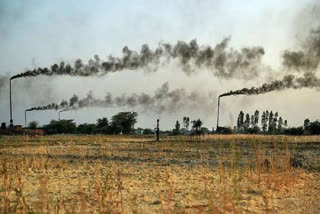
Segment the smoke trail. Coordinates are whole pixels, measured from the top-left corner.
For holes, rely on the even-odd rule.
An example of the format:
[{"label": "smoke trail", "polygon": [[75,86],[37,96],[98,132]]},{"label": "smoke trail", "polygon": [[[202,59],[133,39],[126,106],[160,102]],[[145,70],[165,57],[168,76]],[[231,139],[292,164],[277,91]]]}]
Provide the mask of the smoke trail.
[{"label": "smoke trail", "polygon": [[71,99],[70,97],[70,102],[67,101],[63,100],[60,104],[54,103],[49,104],[44,106],[39,106],[30,108],[25,111],[36,111],[53,110],[57,110],[68,107],[70,103],[75,102],[72,100],[77,99],[78,99],[75,94]]},{"label": "smoke trail", "polygon": [[138,94],[125,95],[117,96],[114,97],[108,92],[104,99],[96,99],[91,91],[84,99],[80,99],[75,95],[68,100],[70,101],[63,101],[59,104],[54,103],[44,106],[35,107],[28,110],[30,111],[35,110],[63,110],[67,111],[80,109],[86,107],[98,107],[117,108],[121,107],[136,108],[140,108],[144,112],[152,112],[159,113],[168,112],[170,113],[187,109],[203,109],[207,111],[213,111],[215,99],[213,93],[206,94],[198,92],[190,92],[188,93],[185,89],[181,88],[173,90],[169,90],[169,86],[168,81],[155,91],[153,95],[149,95],[144,93]]},{"label": "smoke trail", "polygon": [[320,60],[320,6],[319,1],[313,1],[304,8],[303,8],[301,12],[297,15],[294,27],[298,38],[303,38],[299,45],[301,49],[294,51],[285,51],[282,56],[283,60],[283,65],[288,68],[296,71],[305,72],[313,72],[319,68]]},{"label": "smoke trail", "polygon": [[220,95],[219,97],[229,96],[234,95],[253,95],[262,94],[274,91],[278,91],[286,89],[294,89],[309,88],[313,88],[320,87],[320,78],[316,77],[314,73],[308,72],[310,73],[304,73],[303,77],[297,77],[293,75],[288,75],[284,76],[282,80],[275,80],[269,83],[266,83],[259,87],[246,88],[240,89],[242,90],[231,91]]},{"label": "smoke trail", "polygon": [[308,37],[304,43],[302,50],[296,51],[290,51],[286,50],[282,55],[283,59],[283,65],[288,68],[290,69],[294,69],[294,70],[307,72],[314,71],[319,67],[320,59],[320,27],[317,27],[319,28],[315,30],[311,30],[311,31]]},{"label": "smoke trail", "polygon": [[39,68],[15,75],[11,79],[26,77],[34,77],[40,75],[52,76],[53,75],[87,76],[102,75],[112,72],[120,71],[125,69],[134,70],[141,68],[148,70],[157,70],[159,66],[168,63],[172,60],[177,60],[181,66],[183,71],[189,73],[204,68],[210,69],[214,75],[223,78],[251,78],[258,75],[259,66],[261,65],[261,59],[264,54],[264,49],[261,47],[244,48],[239,51],[227,47],[231,38],[226,38],[214,47],[208,46],[199,46],[195,39],[188,43],[179,40],[174,46],[167,43],[159,44],[157,48],[153,50],[146,44],[142,45],[140,52],[130,50],[127,46],[122,49],[122,57],[109,56],[106,61],[102,61],[98,55],[94,55],[94,59],[90,59],[87,64],[84,64],[81,59],[76,60],[73,66],[63,63],[55,64],[48,68]]},{"label": "smoke trail", "polygon": [[4,91],[7,86],[7,84],[9,80],[9,78],[0,74],[0,97],[3,91]]}]

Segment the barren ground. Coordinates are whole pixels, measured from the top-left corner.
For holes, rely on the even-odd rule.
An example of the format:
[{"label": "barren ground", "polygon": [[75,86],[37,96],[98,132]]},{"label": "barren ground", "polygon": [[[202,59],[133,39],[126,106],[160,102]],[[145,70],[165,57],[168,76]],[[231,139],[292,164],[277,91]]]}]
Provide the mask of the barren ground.
[{"label": "barren ground", "polygon": [[195,137],[165,137],[159,142],[154,142],[153,137],[129,136],[81,136],[59,135],[32,138],[25,136],[0,137],[0,213],[7,213],[163,213],[320,213],[320,136],[294,137],[242,135],[218,135]]}]

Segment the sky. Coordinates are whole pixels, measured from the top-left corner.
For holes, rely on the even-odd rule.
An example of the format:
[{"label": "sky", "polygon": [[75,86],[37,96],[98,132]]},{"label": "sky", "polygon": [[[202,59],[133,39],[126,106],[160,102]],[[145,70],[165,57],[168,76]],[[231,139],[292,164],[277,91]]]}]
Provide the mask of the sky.
[{"label": "sky", "polygon": [[[281,57],[284,51],[298,49],[300,44],[313,21],[305,11],[317,2],[313,0],[249,0],[245,1],[229,0],[191,0],[169,1],[138,0],[132,1],[125,0],[115,1],[65,1],[61,0],[53,1],[36,0],[22,1],[0,0],[0,75],[7,77],[37,67],[47,67],[62,60],[71,64],[80,57],[85,63],[96,54],[105,59],[110,55],[121,56],[123,47],[127,46],[133,50],[140,50],[141,45],[147,44],[154,49],[161,42],[175,43],[179,41],[190,41],[195,38],[198,44],[214,46],[225,38],[231,37],[229,48],[240,50],[245,47],[262,46],[265,52],[261,62],[269,69],[263,69],[261,77],[246,79],[242,78],[226,79],[217,77],[207,70],[186,75],[174,62],[164,66],[156,72],[147,72],[142,69],[121,71],[97,77],[42,76],[16,79],[13,82],[13,118],[15,124],[24,124],[24,110],[28,108],[68,99],[74,94],[83,97],[90,91],[102,98],[109,92],[114,95],[137,93],[152,94],[167,81],[170,89],[184,88],[188,92],[195,91],[210,95],[211,101],[193,108],[178,107],[172,112],[157,112],[128,108],[87,108],[61,113],[61,118],[74,120],[78,123],[91,123],[102,117],[110,117],[117,112],[135,110],[139,112],[137,127],[155,127],[157,118],[159,118],[163,129],[173,129],[176,119],[182,122],[182,117],[188,116],[192,119],[200,118],[209,129],[216,126],[217,96],[227,91],[244,87],[256,86],[282,75],[284,71]],[[277,111],[291,126],[302,125],[304,119],[308,117],[312,120],[319,119],[318,107],[320,102],[318,89],[304,89],[300,90],[288,90],[256,96],[233,96],[222,99],[221,112],[221,125],[234,126],[240,110],[252,114],[257,108],[261,112],[267,109]],[[35,120],[45,124],[58,117],[57,111],[28,111],[28,121]],[[2,87],[0,93],[0,121],[9,122],[9,114],[8,89]]]}]

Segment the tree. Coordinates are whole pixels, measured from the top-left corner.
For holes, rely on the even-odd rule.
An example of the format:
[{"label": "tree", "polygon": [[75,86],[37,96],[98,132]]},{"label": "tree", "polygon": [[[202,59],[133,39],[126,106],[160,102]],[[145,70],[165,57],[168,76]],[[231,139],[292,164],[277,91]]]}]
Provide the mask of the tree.
[{"label": "tree", "polygon": [[119,112],[119,113],[113,116],[112,115],[111,122],[111,127],[110,127],[113,134],[120,134],[118,133],[128,134],[132,133],[134,130],[134,126],[137,121],[137,116],[139,115],[135,112]]},{"label": "tree", "polygon": [[287,128],[288,126],[287,120],[285,120],[284,123],[284,127]]},{"label": "tree", "polygon": [[177,120],[175,124],[175,129],[173,130],[173,134],[178,135],[180,131],[180,124],[178,120]]},{"label": "tree", "polygon": [[266,132],[267,130],[267,120],[266,115],[267,117],[266,112],[263,112],[261,119],[261,123],[263,132]]},{"label": "tree", "polygon": [[255,119],[254,115],[251,115],[250,124],[251,127],[255,127]]},{"label": "tree", "polygon": [[258,127],[259,119],[259,112],[257,109],[254,114],[254,126],[257,127]]},{"label": "tree", "polygon": [[268,125],[268,131],[271,132],[274,130],[272,129],[273,123],[273,115],[274,117],[272,110],[269,114],[269,125],[268,123],[269,127]]},{"label": "tree", "polygon": [[284,134],[289,135],[303,135],[303,128],[301,125],[300,127],[296,127],[288,128],[284,130]]},{"label": "tree", "polygon": [[107,126],[109,126],[109,122],[107,118],[105,117],[102,118],[97,120],[97,128],[109,127]]},{"label": "tree", "polygon": [[246,131],[248,128],[249,130],[250,124],[250,115],[248,114],[246,114],[246,118],[244,123]]},{"label": "tree", "polygon": [[75,122],[72,120],[63,120],[55,121],[57,120],[53,120],[48,124],[43,127],[43,128],[47,134],[61,134],[63,133],[68,134],[75,133],[77,128]]},{"label": "tree", "polygon": [[243,129],[244,121],[244,114],[241,110],[238,116],[237,124],[237,128],[238,130],[242,130]]},{"label": "tree", "polygon": [[314,121],[316,122],[311,122],[308,127],[308,130],[311,135],[319,135],[320,133],[320,122],[318,121]]},{"label": "tree", "polygon": [[183,125],[188,131],[188,129],[190,122],[190,118],[188,117],[183,117]]},{"label": "tree", "polygon": [[84,134],[95,134],[97,130],[97,125],[95,124],[91,124],[83,123],[85,124],[80,124],[77,128],[77,133]]},{"label": "tree", "polygon": [[273,119],[271,127],[272,128],[272,132],[275,132],[277,128],[278,118],[278,112],[276,112]]},{"label": "tree", "polygon": [[149,128],[145,128],[147,129],[143,129],[143,134],[145,135],[149,135],[153,134],[153,130]]},{"label": "tree", "polygon": [[304,120],[304,129],[307,130],[309,125],[310,125],[310,120],[308,118]]},{"label": "tree", "polygon": [[109,126],[109,122],[107,118],[105,117],[102,118],[97,120],[96,131],[96,132],[105,134],[109,134],[110,132]]},{"label": "tree", "polygon": [[37,129],[38,127],[38,122],[36,121],[32,121],[28,124],[28,128],[31,129]]},{"label": "tree", "polygon": [[268,110],[266,112],[266,118],[267,130],[269,127],[269,118],[270,114]]},{"label": "tree", "polygon": [[280,133],[282,131],[283,121],[282,117],[280,115],[278,122],[278,127],[277,128]]},{"label": "tree", "polygon": [[192,127],[198,135],[199,134],[200,134],[201,127],[202,125],[202,121],[199,119],[197,120],[192,121],[192,125],[193,123]]}]

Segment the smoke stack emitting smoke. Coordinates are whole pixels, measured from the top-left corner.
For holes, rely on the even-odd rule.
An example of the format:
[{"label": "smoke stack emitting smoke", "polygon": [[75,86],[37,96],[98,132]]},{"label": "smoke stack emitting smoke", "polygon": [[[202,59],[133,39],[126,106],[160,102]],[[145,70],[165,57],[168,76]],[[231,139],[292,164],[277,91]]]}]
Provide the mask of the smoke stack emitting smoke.
[{"label": "smoke stack emitting smoke", "polygon": [[297,77],[293,75],[288,75],[284,76],[282,80],[275,80],[270,83],[266,83],[259,87],[244,88],[239,90],[231,91],[220,95],[219,97],[222,97],[234,95],[255,95],[262,94],[274,91],[278,91],[286,89],[292,89],[311,88],[320,87],[320,78],[316,77],[314,73],[306,73],[301,77]]},{"label": "smoke stack emitting smoke", "polygon": [[[201,46],[200,48],[195,39],[188,43],[179,40],[174,46],[168,43],[160,44],[155,50],[151,50],[147,44],[142,45],[140,52],[132,51],[126,45],[122,51],[124,56],[120,57],[109,56],[106,61],[101,61],[99,56],[95,54],[94,59],[90,59],[87,64],[83,64],[81,59],[76,60],[73,67],[69,64],[62,63],[53,65],[49,68],[39,68],[15,75],[10,78],[10,124],[13,125],[11,91],[11,80],[23,77],[33,77],[41,75],[51,76],[58,75],[83,76],[97,76],[119,71],[124,70],[136,70],[142,68],[149,70],[157,70],[160,65],[169,63],[172,60],[178,60],[179,64],[184,72],[189,73],[204,68],[212,70],[214,75],[221,78],[252,78],[258,75],[258,71],[261,63],[261,58],[264,54],[264,49],[260,47],[244,48],[239,51],[228,48],[230,38],[226,38],[214,47],[208,46]],[[30,110],[46,110],[59,108],[59,105],[50,105],[46,106],[38,107]]]},{"label": "smoke stack emitting smoke", "polygon": [[127,69],[132,70],[143,68],[155,70],[163,63],[168,63],[172,60],[177,59],[183,70],[188,73],[194,71],[198,68],[207,68],[213,71],[216,76],[223,78],[251,78],[258,75],[259,66],[261,62],[261,58],[264,54],[264,49],[261,47],[244,48],[239,51],[228,48],[230,38],[226,38],[214,47],[208,46],[199,46],[194,39],[189,44],[179,40],[174,46],[168,43],[160,44],[155,50],[151,50],[147,44],[142,45],[140,52],[130,50],[126,45],[123,49],[123,56],[119,57],[109,56],[106,61],[102,61],[98,55],[94,55],[94,59],[90,59],[87,64],[83,64],[81,59],[76,60],[73,67],[69,64],[65,65],[65,63],[55,64],[48,68],[38,68],[33,70],[29,70],[25,72],[11,77],[13,79],[24,77],[33,77],[41,75],[51,76],[56,75],[85,76],[104,75],[111,72],[115,72]]},{"label": "smoke stack emitting smoke", "polygon": [[[151,50],[147,45],[143,45],[139,53],[131,50],[127,47],[123,47],[123,57],[117,57],[110,56],[107,61],[101,61],[97,55],[86,64],[79,59],[75,61],[74,66],[67,65],[63,62],[52,65],[50,69],[46,68],[40,68],[29,71],[10,77],[10,119],[12,122],[11,85],[11,80],[23,77],[34,77],[40,75],[44,75],[51,76],[56,75],[87,76],[104,75],[110,72],[115,72],[123,70],[134,70],[142,68],[149,70],[157,70],[159,66],[172,60],[177,60],[181,66],[183,71],[188,73],[205,68],[212,70],[214,75],[220,78],[241,78],[245,79],[250,78],[257,77],[262,68],[261,63],[261,59],[264,54],[264,49],[260,47],[244,48],[239,51],[228,48],[229,37],[214,47],[206,46],[199,47],[196,40],[192,40],[189,44],[181,41],[174,45],[168,44],[160,44],[155,50]],[[292,74],[286,75],[280,80],[274,80],[259,87],[245,88],[239,90],[235,90],[222,94],[218,98],[218,104],[221,97],[236,95],[255,95],[287,89],[316,88],[320,86],[320,79],[315,75],[320,63],[320,28],[311,32],[302,49],[298,51],[291,51],[285,50],[282,56],[284,68],[294,71],[303,72],[303,75],[296,76]],[[147,110],[151,108],[158,112],[172,110],[172,106],[179,105],[186,103],[198,102],[196,93],[186,94],[185,89],[177,89],[171,92],[168,91],[168,84],[166,83],[152,96],[143,93],[139,95],[113,97],[109,94],[103,99],[95,99],[92,93],[89,93],[87,97],[81,100],[75,95],[68,101],[63,101],[59,104],[54,103],[44,106],[34,107],[26,111],[43,110],[74,110],[79,108],[92,106],[111,107],[126,107],[142,106]],[[217,127],[219,122],[219,114],[218,112]],[[206,100],[202,96],[201,101]]]},{"label": "smoke stack emitting smoke", "polygon": [[280,91],[286,89],[316,88],[320,86],[320,79],[316,76],[316,72],[319,67],[320,61],[320,27],[316,30],[312,30],[306,40],[302,50],[296,51],[290,51],[286,50],[282,56],[283,60],[283,66],[286,68],[303,73],[303,77],[298,77],[294,75],[287,75],[282,78],[282,80],[276,80],[266,83],[259,87],[244,88],[239,90],[232,91],[225,93],[221,94],[218,98],[218,100],[217,129],[219,126],[219,121],[220,99],[222,97],[236,95],[256,95],[268,93],[274,91]]},{"label": "smoke stack emitting smoke", "polygon": [[209,93],[207,94],[195,92],[188,92],[182,88],[171,90],[169,90],[169,85],[167,81],[161,87],[156,90],[152,96],[144,93],[139,94],[123,95],[114,97],[108,92],[104,99],[99,99],[95,98],[92,92],[89,92],[87,96],[83,99],[79,99],[77,95],[73,95],[68,101],[63,100],[60,104],[54,103],[43,106],[34,107],[27,110],[28,111],[56,110],[65,111],[75,110],[87,107],[109,107],[107,108],[116,107],[141,107],[144,112],[154,112],[158,113],[169,112],[174,112],[180,110],[184,108],[188,108],[192,109],[200,107],[208,109],[212,107],[214,103],[213,98],[213,94]]}]

